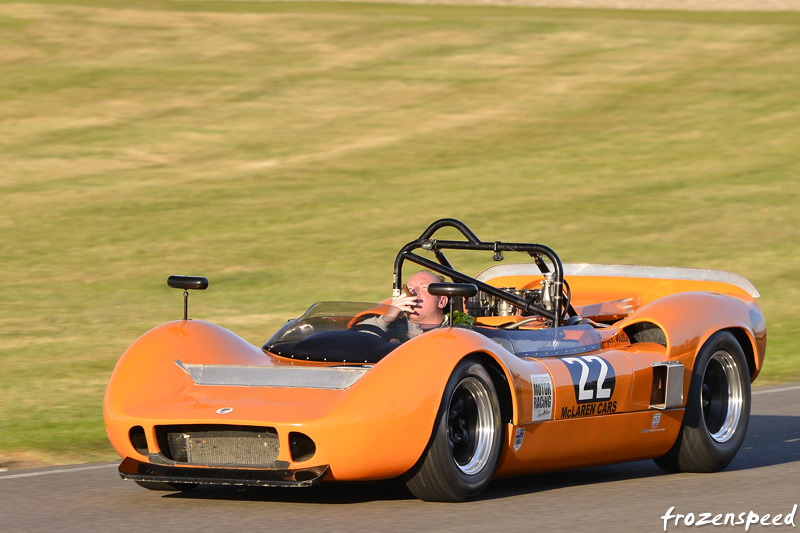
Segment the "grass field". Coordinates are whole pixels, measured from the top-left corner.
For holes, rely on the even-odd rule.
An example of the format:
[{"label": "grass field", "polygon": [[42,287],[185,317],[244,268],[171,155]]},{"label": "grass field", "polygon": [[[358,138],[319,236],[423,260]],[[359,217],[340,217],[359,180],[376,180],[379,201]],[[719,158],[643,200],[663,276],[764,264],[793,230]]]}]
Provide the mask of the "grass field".
[{"label": "grass field", "polygon": [[800,208],[800,14],[690,13],[276,2],[113,1],[32,1],[0,2],[0,393],[0,461],[78,462],[113,458],[102,423],[102,395],[117,358],[136,337],[159,323],[182,316],[182,295],[166,286],[168,274],[206,275],[211,289],[190,298],[190,316],[218,322],[259,345],[286,319],[298,315],[311,303],[327,299],[378,300],[390,294],[393,255],[437,217],[462,219],[483,239],[548,243],[567,261],[693,266],[731,270],[747,277],[760,289],[769,329],[767,363],[758,384],[800,380]]}]

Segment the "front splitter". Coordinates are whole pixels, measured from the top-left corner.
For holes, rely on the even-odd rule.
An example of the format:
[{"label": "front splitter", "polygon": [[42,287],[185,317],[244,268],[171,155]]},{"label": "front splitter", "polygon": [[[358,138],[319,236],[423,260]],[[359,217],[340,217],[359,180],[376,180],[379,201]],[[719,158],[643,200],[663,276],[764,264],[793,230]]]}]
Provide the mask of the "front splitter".
[{"label": "front splitter", "polygon": [[136,481],[228,485],[260,486],[269,487],[307,487],[316,484],[328,473],[329,465],[324,465],[307,468],[282,470],[249,468],[178,466],[153,464],[144,462],[128,457],[123,460],[119,467],[119,472],[122,478]]}]

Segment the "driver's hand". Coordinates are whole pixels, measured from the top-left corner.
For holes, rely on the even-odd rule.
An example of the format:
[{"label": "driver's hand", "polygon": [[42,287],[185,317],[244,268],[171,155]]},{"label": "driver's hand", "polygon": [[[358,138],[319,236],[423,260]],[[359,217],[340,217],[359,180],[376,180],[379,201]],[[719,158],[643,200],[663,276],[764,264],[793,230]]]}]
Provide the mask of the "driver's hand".
[{"label": "driver's hand", "polygon": [[395,320],[399,317],[401,312],[406,313],[412,313],[419,305],[419,299],[415,295],[408,296],[404,294],[400,294],[402,295],[392,298],[391,306],[384,316],[384,321],[391,322]]}]

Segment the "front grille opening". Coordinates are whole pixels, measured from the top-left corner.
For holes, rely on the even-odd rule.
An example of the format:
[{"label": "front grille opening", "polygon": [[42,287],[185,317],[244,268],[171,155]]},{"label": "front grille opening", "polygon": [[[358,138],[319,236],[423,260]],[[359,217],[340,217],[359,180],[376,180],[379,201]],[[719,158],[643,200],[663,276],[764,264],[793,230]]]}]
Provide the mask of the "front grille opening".
[{"label": "front grille opening", "polygon": [[157,438],[162,455],[172,461],[194,465],[213,466],[238,466],[271,467],[277,459],[280,448],[277,431],[273,428],[246,426],[204,425],[181,425],[179,426],[156,426]]},{"label": "front grille opening", "polygon": [[146,435],[144,429],[140,426],[135,426],[130,429],[129,434],[129,438],[131,443],[133,447],[138,453],[142,455],[147,456],[149,452],[147,442]]},{"label": "front grille opening", "polygon": [[316,446],[312,439],[303,433],[295,432],[290,432],[289,437],[290,451],[293,462],[301,462],[306,461],[312,458],[316,451]]}]

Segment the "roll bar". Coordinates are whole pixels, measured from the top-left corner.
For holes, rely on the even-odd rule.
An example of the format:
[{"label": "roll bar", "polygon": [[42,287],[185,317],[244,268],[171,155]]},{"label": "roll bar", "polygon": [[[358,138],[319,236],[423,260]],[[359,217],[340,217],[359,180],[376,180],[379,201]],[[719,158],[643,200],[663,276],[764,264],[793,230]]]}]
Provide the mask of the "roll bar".
[{"label": "roll bar", "polygon": [[[555,327],[560,326],[563,314],[562,306],[563,266],[559,256],[550,248],[541,244],[511,243],[498,241],[488,242],[482,241],[461,221],[449,217],[432,223],[418,238],[402,247],[395,259],[393,279],[393,295],[398,296],[401,290],[403,262],[407,260],[450,278],[455,282],[473,284],[483,291],[526,311],[538,314],[552,320]],[[545,274],[550,272],[543,258],[547,258],[553,266],[553,311],[456,271],[442,250],[481,250],[494,252],[494,261],[503,261],[503,252],[521,252],[530,255],[541,272]],[[446,227],[456,228],[466,240],[437,240],[432,238],[437,231]],[[413,252],[419,249],[433,252],[438,264]]]}]

